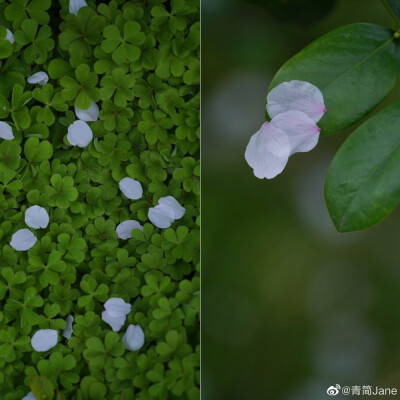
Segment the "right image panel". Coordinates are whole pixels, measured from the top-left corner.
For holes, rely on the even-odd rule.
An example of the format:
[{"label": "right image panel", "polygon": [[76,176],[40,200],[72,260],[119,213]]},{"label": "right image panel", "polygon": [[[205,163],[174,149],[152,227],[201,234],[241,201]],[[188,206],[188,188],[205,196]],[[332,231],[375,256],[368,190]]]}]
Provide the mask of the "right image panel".
[{"label": "right image panel", "polygon": [[202,392],[202,400],[252,399],[315,400],[334,398],[395,398],[400,395],[400,214],[398,208],[400,199],[400,0],[272,0],[220,1],[202,0]]}]

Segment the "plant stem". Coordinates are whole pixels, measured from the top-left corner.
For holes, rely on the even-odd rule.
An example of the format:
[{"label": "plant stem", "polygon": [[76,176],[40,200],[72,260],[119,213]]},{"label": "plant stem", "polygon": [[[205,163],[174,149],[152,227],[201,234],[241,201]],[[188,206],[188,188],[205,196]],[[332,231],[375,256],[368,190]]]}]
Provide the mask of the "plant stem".
[{"label": "plant stem", "polygon": [[396,16],[392,10],[389,5],[388,5],[386,0],[381,0],[381,1],[383,5],[391,16],[392,16],[393,20],[398,27],[400,27],[400,19]]}]

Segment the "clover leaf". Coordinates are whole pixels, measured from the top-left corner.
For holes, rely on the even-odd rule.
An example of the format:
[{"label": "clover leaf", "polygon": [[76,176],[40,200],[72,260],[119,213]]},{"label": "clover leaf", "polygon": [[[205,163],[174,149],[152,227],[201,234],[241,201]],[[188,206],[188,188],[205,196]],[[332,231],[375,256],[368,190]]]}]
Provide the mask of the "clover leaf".
[{"label": "clover leaf", "polygon": [[69,108],[65,103],[60,92],[54,92],[54,88],[51,84],[47,84],[40,88],[35,88],[33,91],[33,97],[38,101],[44,105],[37,113],[36,118],[37,122],[44,122],[48,126],[54,124],[55,120],[55,116],[51,108],[57,111],[65,111]]},{"label": "clover leaf", "polygon": [[42,64],[47,60],[48,54],[54,47],[54,40],[51,39],[52,33],[51,29],[48,25],[42,26],[38,31],[38,22],[33,19],[25,19],[21,25],[21,29],[15,32],[15,40],[19,45],[26,46],[23,53],[25,62],[30,64],[34,62],[38,64]]},{"label": "clover leaf", "polygon": [[64,89],[61,91],[62,97],[66,100],[74,100],[74,105],[84,110],[88,109],[91,105],[91,101],[95,102],[100,99],[100,95],[99,91],[96,87],[98,81],[98,77],[96,73],[90,71],[89,65],[81,64],[76,68],[75,73],[76,81],[74,78],[67,76],[61,78],[60,82]]},{"label": "clover leaf", "polygon": [[101,44],[102,50],[107,53],[112,53],[112,58],[116,64],[120,65],[128,61],[132,62],[138,59],[141,53],[139,46],[145,42],[145,34],[141,31],[141,27],[139,23],[135,21],[129,21],[124,24],[123,31],[123,36],[117,26],[113,25],[107,26],[104,30],[104,35],[105,39]]},{"label": "clover leaf", "polygon": [[6,6],[5,12],[5,16],[8,20],[13,22],[13,28],[19,28],[22,22],[28,18],[35,20],[41,25],[49,24],[48,23],[50,19],[49,15],[46,11],[50,8],[51,4],[51,0],[17,0]]},{"label": "clover leaf", "polygon": [[122,107],[126,107],[128,101],[132,100],[134,96],[133,92],[131,89],[135,82],[135,79],[131,75],[127,75],[123,68],[115,68],[110,74],[103,77],[100,83],[102,87],[100,91],[102,100],[107,100],[113,98],[115,105]]}]

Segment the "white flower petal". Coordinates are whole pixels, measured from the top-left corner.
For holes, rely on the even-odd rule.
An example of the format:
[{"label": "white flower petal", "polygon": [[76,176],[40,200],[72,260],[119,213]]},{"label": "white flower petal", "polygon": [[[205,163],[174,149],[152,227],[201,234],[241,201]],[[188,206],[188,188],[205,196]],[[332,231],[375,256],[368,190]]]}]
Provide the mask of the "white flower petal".
[{"label": "white flower petal", "polygon": [[34,392],[29,392],[27,395],[22,398],[22,400],[37,400],[37,399],[33,393]]},{"label": "white flower petal", "polygon": [[72,15],[73,14],[77,15],[80,8],[87,6],[87,4],[85,0],[70,0],[69,5],[69,11]]},{"label": "white flower petal", "polygon": [[21,229],[16,232],[12,236],[10,244],[15,250],[20,251],[25,251],[33,247],[37,240],[37,239],[31,231],[27,229]]},{"label": "white flower petal", "polygon": [[304,113],[300,111],[288,111],[278,115],[272,119],[270,124],[275,127],[284,131],[287,135],[289,139],[291,149],[289,154],[293,154],[297,152],[306,152],[312,150],[317,144],[319,139],[320,129],[311,118],[310,118]]},{"label": "white flower petal", "polygon": [[5,40],[8,40],[12,45],[15,42],[13,33],[7,28],[6,29],[7,33],[6,34]]},{"label": "white flower petal", "polygon": [[39,352],[43,352],[47,351],[56,345],[58,340],[58,334],[56,330],[52,329],[41,329],[36,332],[31,339],[31,344],[34,349]]},{"label": "white flower petal", "polygon": [[65,321],[66,324],[64,329],[63,332],[63,337],[67,338],[65,339],[70,339],[72,335],[73,329],[72,325],[74,321],[74,317],[72,315],[68,315]]},{"label": "white flower petal", "polygon": [[119,183],[119,187],[122,192],[127,198],[135,200],[141,198],[143,194],[143,190],[140,182],[134,179],[128,177],[124,177]]},{"label": "white flower petal", "polygon": [[154,207],[148,209],[148,216],[151,222],[157,227],[161,229],[167,228],[174,222],[175,218],[175,214],[174,210],[170,207],[160,204]]},{"label": "white flower petal", "polygon": [[46,72],[41,71],[36,73],[35,73],[27,78],[27,82],[31,84],[38,84],[41,86],[45,85],[48,82],[49,78]]},{"label": "white flower petal", "polygon": [[301,111],[311,118],[314,122],[318,122],[322,117],[326,111],[322,93],[318,88],[310,83],[303,81],[294,80],[289,82],[283,82],[270,91],[267,97],[267,110],[270,117],[273,118],[283,112],[291,110]]},{"label": "white flower petal", "polygon": [[110,298],[104,303],[104,307],[107,313],[112,317],[118,317],[123,315],[124,316],[130,313],[131,309],[131,305],[130,304],[125,302],[122,298]]},{"label": "white flower petal", "polygon": [[174,214],[174,220],[182,218],[185,213],[185,208],[180,205],[176,199],[172,196],[165,196],[167,197],[163,197],[158,200],[158,204],[161,205],[169,207],[173,210]]},{"label": "white flower petal", "polygon": [[79,107],[75,106],[75,113],[78,119],[84,121],[96,121],[98,120],[99,112],[99,108],[97,104],[95,102],[91,101],[91,105],[90,105],[89,109],[85,110],[80,109]]},{"label": "white flower petal", "polygon": [[7,140],[10,140],[14,139],[13,130],[12,132],[12,127],[7,123],[0,121],[0,138]]},{"label": "white flower petal", "polygon": [[67,138],[70,144],[76,146],[81,147],[87,147],[93,138],[93,134],[91,129],[87,123],[83,121],[79,120],[73,123],[68,127],[68,131]]},{"label": "white flower petal", "polygon": [[46,228],[48,226],[49,220],[49,216],[46,210],[42,207],[35,205],[28,208],[25,213],[25,223],[30,227],[36,229],[42,228]]},{"label": "white flower petal", "polygon": [[141,327],[140,326],[131,324],[132,325],[129,325],[122,339],[122,341],[124,345],[127,350],[134,351],[138,350],[142,347],[143,347],[145,339],[144,333]]},{"label": "white flower petal", "polygon": [[107,311],[103,311],[105,312],[102,312],[102,320],[111,326],[112,330],[116,332],[117,332],[121,329],[124,324],[126,319],[126,315],[122,315],[115,317],[111,316]]},{"label": "white flower petal", "polygon": [[259,131],[252,136],[247,146],[245,153],[245,158],[247,162],[253,169],[255,176],[260,179],[264,178],[271,179],[273,178],[282,172],[287,163],[290,152],[290,144],[289,139],[286,133],[280,129],[274,127],[271,123],[265,122]]},{"label": "white flower petal", "polygon": [[138,222],[134,220],[126,220],[118,225],[116,229],[119,238],[122,239],[126,240],[132,237],[131,232],[134,229],[139,229],[143,232],[143,228],[142,225]]}]

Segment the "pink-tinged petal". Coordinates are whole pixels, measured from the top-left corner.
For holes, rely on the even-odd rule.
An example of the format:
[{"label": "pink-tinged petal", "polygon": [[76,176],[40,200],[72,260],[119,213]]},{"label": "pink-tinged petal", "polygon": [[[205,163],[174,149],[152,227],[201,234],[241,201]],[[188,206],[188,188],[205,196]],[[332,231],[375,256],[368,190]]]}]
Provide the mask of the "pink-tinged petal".
[{"label": "pink-tinged petal", "polygon": [[132,237],[131,232],[133,229],[139,229],[143,232],[143,228],[142,225],[138,222],[134,220],[128,220],[121,223],[116,227],[116,231],[118,235],[118,238],[125,240],[129,239]]},{"label": "pink-tinged petal", "polygon": [[49,79],[48,75],[44,72],[40,71],[32,75],[27,78],[27,82],[31,84],[38,84],[41,86],[45,85],[48,81]]},{"label": "pink-tinged petal", "polygon": [[127,198],[135,200],[141,198],[143,194],[143,190],[140,182],[134,179],[127,177],[125,178],[124,178],[119,182],[119,186],[122,192]]},{"label": "pink-tinged petal", "polygon": [[157,227],[161,229],[167,228],[174,222],[175,218],[175,212],[171,207],[160,204],[154,207],[148,209],[148,216],[151,222]]},{"label": "pink-tinged petal", "polygon": [[104,307],[108,314],[112,317],[117,317],[124,316],[130,313],[131,309],[131,305],[130,304],[125,302],[122,298],[111,298],[104,303]]},{"label": "pink-tinged petal", "polygon": [[326,111],[322,93],[317,87],[308,82],[293,80],[295,81],[285,82],[280,84],[270,91],[267,97],[267,110],[270,117],[273,118],[279,114],[291,110],[302,111],[315,122],[318,122],[322,117]]},{"label": "pink-tinged petal", "polygon": [[27,229],[21,229],[16,232],[12,236],[10,244],[15,250],[20,251],[24,251],[28,250],[32,247],[33,247],[37,240],[37,239],[31,231]]},{"label": "pink-tinged petal", "polygon": [[58,340],[58,334],[56,330],[52,329],[41,329],[43,330],[38,330],[33,336],[31,339],[31,344],[34,349],[35,350],[39,352],[43,352],[47,351],[56,345]]},{"label": "pink-tinged petal", "polygon": [[115,317],[111,316],[107,311],[103,311],[105,312],[102,312],[102,320],[111,326],[112,330],[116,332],[117,332],[121,329],[125,322],[127,316],[123,315]]},{"label": "pink-tinged petal", "polygon": [[5,40],[8,40],[12,45],[15,42],[13,33],[7,28],[6,29],[6,35]]},{"label": "pink-tinged petal", "polygon": [[286,133],[280,129],[276,128],[272,124],[265,122],[259,131],[252,136],[247,146],[245,154],[245,158],[250,167],[252,167],[256,177],[260,179],[264,178],[271,179],[281,173],[286,166],[290,152],[290,144],[289,139]]},{"label": "pink-tinged petal", "polygon": [[63,337],[64,337],[69,340],[71,338],[73,331],[73,327],[72,325],[74,321],[74,317],[72,315],[68,315],[65,321],[65,327],[63,331]]},{"label": "pink-tinged petal", "polygon": [[91,129],[87,123],[83,121],[79,120],[71,124],[68,128],[67,140],[71,145],[81,147],[81,148],[86,147],[89,145],[93,138],[93,134]]},{"label": "pink-tinged petal", "polygon": [[49,216],[46,210],[42,207],[35,205],[30,207],[25,211],[25,223],[30,227],[36,229],[42,228],[46,228],[49,222]]},{"label": "pink-tinged petal", "polygon": [[14,139],[13,130],[12,132],[12,127],[7,123],[0,121],[0,138],[1,138],[5,140],[10,140]]},{"label": "pink-tinged petal", "polygon": [[311,118],[310,118],[304,113],[300,111],[288,111],[278,115],[272,119],[270,124],[279,129],[283,130],[288,136],[290,144],[290,155],[299,152],[307,152],[313,149],[318,143],[320,133],[320,129]]},{"label": "pink-tinged petal", "polygon": [[122,339],[122,341],[126,349],[132,351],[136,351],[143,347],[145,339],[144,333],[141,327],[140,326],[131,324],[132,325],[129,325]]},{"label": "pink-tinged petal", "polygon": [[164,206],[168,207],[173,211],[175,220],[178,219],[182,218],[185,213],[185,208],[180,205],[176,199],[172,196],[165,196],[167,197],[163,197],[158,200],[158,204]]},{"label": "pink-tinged petal", "polygon": [[72,14],[77,15],[80,8],[87,6],[87,4],[85,0],[70,0],[69,5],[69,12]]},{"label": "pink-tinged petal", "polygon": [[91,105],[90,106],[87,110],[83,110],[76,106],[74,107],[76,116],[80,120],[89,122],[98,120],[99,112],[99,108],[97,104],[95,102],[91,101]]}]

